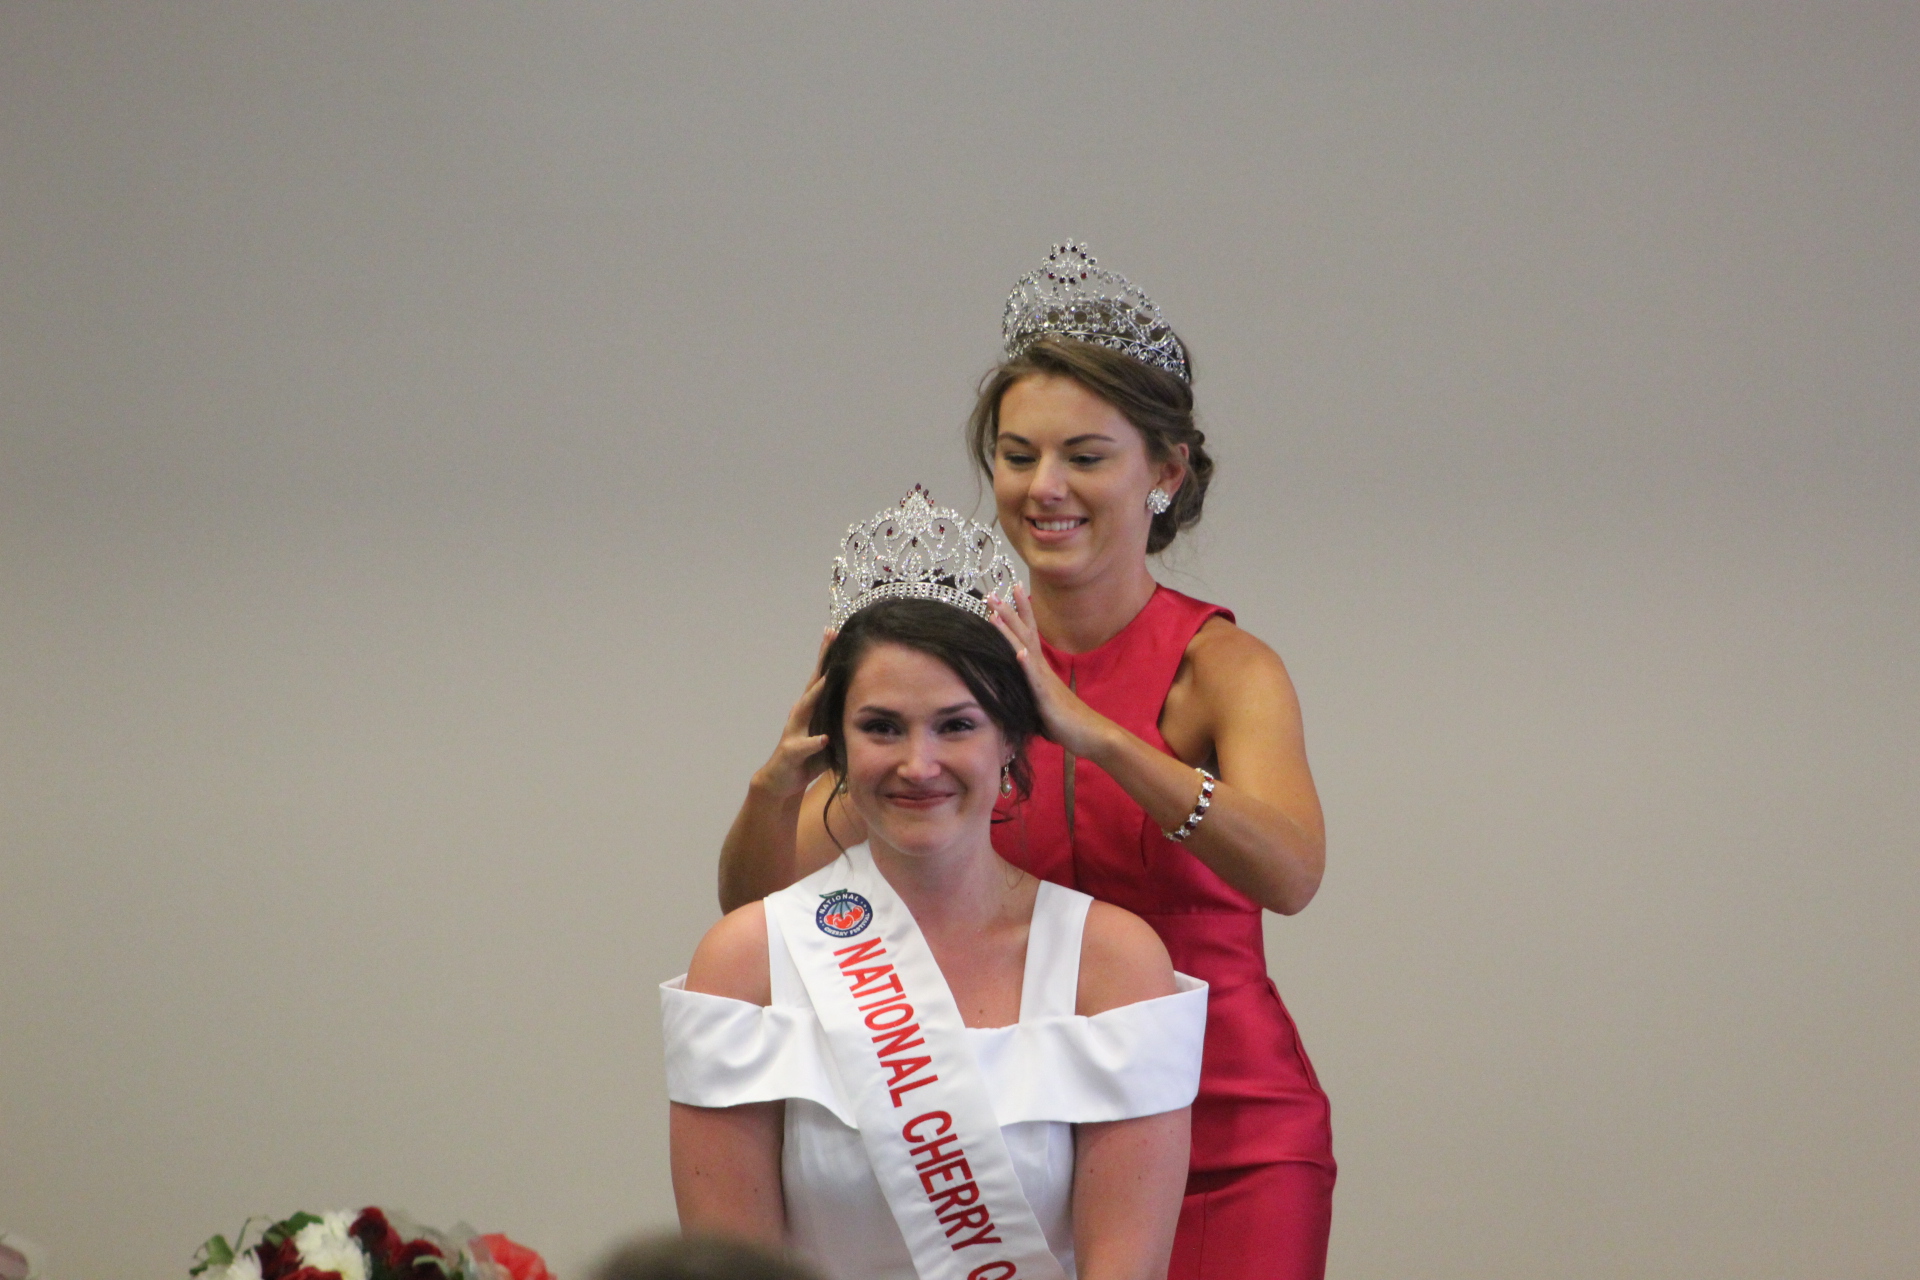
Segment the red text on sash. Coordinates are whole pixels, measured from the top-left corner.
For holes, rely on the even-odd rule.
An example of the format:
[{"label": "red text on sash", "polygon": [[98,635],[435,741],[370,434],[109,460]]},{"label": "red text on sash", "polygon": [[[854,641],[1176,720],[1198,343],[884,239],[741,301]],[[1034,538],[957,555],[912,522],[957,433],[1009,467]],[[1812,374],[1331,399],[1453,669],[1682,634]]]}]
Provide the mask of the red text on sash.
[{"label": "red text on sash", "polygon": [[[931,1052],[914,1055],[911,1050],[926,1048],[909,996],[896,969],[882,958],[887,954],[882,939],[875,937],[834,952],[855,1002],[873,1036],[877,1060],[889,1073],[888,1089],[895,1108],[907,1092],[938,1081]],[[976,1182],[949,1113],[935,1110],[908,1121],[902,1131],[922,1187],[946,1233],[955,1251],[974,1245],[1002,1243]],[[1016,1274],[1012,1263],[996,1262],[975,1269],[979,1280],[1008,1280]]]},{"label": "red text on sash", "polygon": [[912,1055],[908,1051],[926,1047],[909,998],[895,968],[890,963],[865,964],[886,955],[883,941],[876,937],[833,952],[867,1028],[877,1033],[873,1037],[878,1061],[889,1073],[887,1085],[893,1105],[899,1107],[906,1092],[937,1082],[931,1054]]}]

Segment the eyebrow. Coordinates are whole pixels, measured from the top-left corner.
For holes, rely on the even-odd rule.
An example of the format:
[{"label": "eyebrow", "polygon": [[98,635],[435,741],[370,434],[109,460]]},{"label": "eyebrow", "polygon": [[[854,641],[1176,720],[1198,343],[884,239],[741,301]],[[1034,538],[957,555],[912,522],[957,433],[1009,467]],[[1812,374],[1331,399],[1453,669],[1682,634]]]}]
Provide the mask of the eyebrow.
[{"label": "eyebrow", "polygon": [[[1114,437],[1101,433],[1085,433],[1068,439],[1063,443],[1069,447],[1090,441],[1114,442]],[[1034,447],[1031,441],[1014,433],[1002,432],[996,436],[995,445],[1003,441],[1020,444],[1030,448]]]},{"label": "eyebrow", "polygon": [[[983,710],[975,700],[969,700],[961,703],[937,709],[931,714],[935,717],[946,716],[969,710],[980,711],[984,714]],[[901,714],[894,709],[874,704],[866,704],[855,709],[855,714],[873,713],[897,716]]]}]

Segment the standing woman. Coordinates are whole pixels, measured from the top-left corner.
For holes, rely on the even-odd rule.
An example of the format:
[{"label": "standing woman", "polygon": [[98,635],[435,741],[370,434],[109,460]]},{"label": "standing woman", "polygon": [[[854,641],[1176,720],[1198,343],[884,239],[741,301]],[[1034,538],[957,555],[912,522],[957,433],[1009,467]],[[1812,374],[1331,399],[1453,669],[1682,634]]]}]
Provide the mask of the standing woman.
[{"label": "standing woman", "polygon": [[[1177,1280],[1318,1280],[1324,1273],[1334,1177],[1328,1102],[1264,964],[1261,909],[1296,914],[1316,893],[1324,865],[1324,829],[1291,682],[1277,654],[1234,624],[1231,612],[1158,585],[1146,561],[1199,519],[1213,467],[1193,418],[1192,367],[1183,345],[1145,294],[1068,243],[1015,286],[1004,315],[1005,360],[984,379],[970,425],[970,451],[992,482],[1002,530],[1029,567],[1032,589],[995,613],[1034,685],[1047,741],[1032,744],[1033,796],[1003,810],[993,843],[1008,862],[1141,915],[1164,940],[1175,968],[1211,984],[1201,1087],[1192,1111],[1192,1163],[1169,1275]],[[722,904],[728,908],[791,883],[838,854],[825,823],[846,842],[863,838],[856,817],[813,780],[823,742],[805,732],[818,681],[795,708],[779,748],[757,775],[721,854]]]}]

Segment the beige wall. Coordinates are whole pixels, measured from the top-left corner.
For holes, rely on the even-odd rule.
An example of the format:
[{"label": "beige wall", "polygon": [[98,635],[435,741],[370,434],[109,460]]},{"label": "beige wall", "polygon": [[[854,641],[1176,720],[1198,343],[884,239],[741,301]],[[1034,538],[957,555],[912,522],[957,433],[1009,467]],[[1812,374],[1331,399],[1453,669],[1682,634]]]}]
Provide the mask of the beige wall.
[{"label": "beige wall", "polygon": [[1201,535],[1171,557],[1169,581],[1231,605],[1292,664],[1332,825],[1331,872],[1307,914],[1269,923],[1273,965],[1333,1098],[1341,1170],[1334,1277],[1900,1277],[1920,1254],[1919,986],[1920,546],[1920,72],[1913,6],[1330,6],[1179,16],[1184,7],[755,7],[34,4],[0,11],[0,1223],[52,1247],[55,1278],[180,1275],[197,1240],[253,1214],[377,1202],[515,1233],[572,1273],[616,1233],[670,1220],[654,992],[712,919],[714,846],[805,671],[837,532],[917,481],[971,503],[957,432],[1013,276],[1069,233],[1148,287],[1192,341],[1223,473]]}]

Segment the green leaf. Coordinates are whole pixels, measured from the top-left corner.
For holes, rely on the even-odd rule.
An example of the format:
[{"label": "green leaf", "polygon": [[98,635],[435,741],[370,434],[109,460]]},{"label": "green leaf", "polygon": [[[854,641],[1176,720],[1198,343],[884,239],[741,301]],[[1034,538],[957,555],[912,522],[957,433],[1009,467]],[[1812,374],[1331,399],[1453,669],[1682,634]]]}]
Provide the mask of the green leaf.
[{"label": "green leaf", "polygon": [[216,1235],[205,1241],[195,1255],[196,1259],[205,1256],[198,1264],[190,1269],[189,1276],[196,1276],[216,1265],[223,1266],[230,1265],[234,1260],[234,1250],[223,1235]]},{"label": "green leaf", "polygon": [[319,1223],[323,1220],[317,1215],[300,1211],[269,1228],[263,1238],[269,1245],[278,1246],[295,1235],[306,1226]]}]

